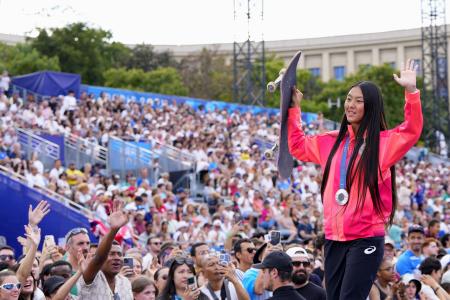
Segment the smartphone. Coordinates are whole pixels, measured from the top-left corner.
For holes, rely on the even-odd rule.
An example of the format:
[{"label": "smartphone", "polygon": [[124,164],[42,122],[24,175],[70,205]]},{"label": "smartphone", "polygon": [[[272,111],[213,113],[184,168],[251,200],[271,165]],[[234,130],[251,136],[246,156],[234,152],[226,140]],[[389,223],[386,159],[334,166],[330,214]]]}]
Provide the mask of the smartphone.
[{"label": "smartphone", "polygon": [[219,264],[221,264],[223,266],[227,266],[229,265],[231,261],[231,257],[230,255],[226,253],[223,253],[219,255]]},{"label": "smartphone", "polygon": [[130,268],[131,269],[133,269],[133,258],[129,257],[125,257],[124,260],[124,266],[126,266]]},{"label": "smartphone", "polygon": [[47,248],[53,246],[55,246],[56,245],[54,236],[52,235],[45,235],[44,241],[44,245],[45,244]]},{"label": "smartphone", "polygon": [[187,282],[188,286],[189,289],[192,290],[196,290],[197,288],[197,281],[195,276],[191,276],[193,277],[189,277]]},{"label": "smartphone", "polygon": [[272,231],[268,234],[270,234],[270,243],[275,246],[276,245],[280,244],[281,240],[281,232],[279,231]]},{"label": "smartphone", "polygon": [[234,216],[234,223],[236,224],[242,221],[243,219],[242,215],[238,213],[237,212]]}]

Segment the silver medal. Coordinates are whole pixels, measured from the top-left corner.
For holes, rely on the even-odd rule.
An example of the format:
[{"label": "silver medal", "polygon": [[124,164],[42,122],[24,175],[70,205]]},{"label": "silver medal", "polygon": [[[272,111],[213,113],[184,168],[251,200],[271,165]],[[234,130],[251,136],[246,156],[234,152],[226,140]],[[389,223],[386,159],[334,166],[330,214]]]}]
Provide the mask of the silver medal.
[{"label": "silver medal", "polygon": [[339,189],[336,193],[335,197],[336,201],[339,205],[345,205],[348,201],[349,197],[348,192],[344,189]]}]

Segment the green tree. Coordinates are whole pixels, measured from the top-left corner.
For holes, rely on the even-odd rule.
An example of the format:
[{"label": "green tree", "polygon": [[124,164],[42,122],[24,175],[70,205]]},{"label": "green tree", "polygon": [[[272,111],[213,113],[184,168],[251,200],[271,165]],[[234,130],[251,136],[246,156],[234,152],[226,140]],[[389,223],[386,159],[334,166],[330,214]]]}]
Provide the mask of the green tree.
[{"label": "green tree", "polygon": [[173,67],[177,65],[172,55],[169,51],[165,51],[160,53],[155,52],[153,45],[141,44],[137,45],[131,49],[131,53],[126,65],[129,69],[141,69],[145,71],[151,71],[156,69],[159,67]]},{"label": "green tree", "polygon": [[199,54],[189,56],[183,59],[178,66],[184,85],[188,88],[190,96],[194,97],[227,101],[231,101],[232,97],[232,66],[226,63],[225,57],[223,55],[219,55],[216,50],[209,50],[204,48]]},{"label": "green tree", "polygon": [[[302,110],[306,112],[317,112],[321,111],[323,112],[328,110],[327,105],[323,103],[318,103],[312,100],[315,95],[321,93],[324,87],[324,85],[320,79],[314,76],[307,70],[303,69],[299,69],[297,72],[297,88],[301,90],[304,95],[305,101],[302,102]],[[278,77],[280,70],[286,66],[284,61],[272,54],[266,58],[266,76],[267,82],[274,81]],[[274,94],[266,92],[267,106],[272,107],[280,107],[280,92],[278,88]]]},{"label": "green tree", "polygon": [[[384,103],[384,108],[389,127],[391,128],[403,121],[404,91],[393,79],[393,72],[399,72],[387,64],[379,66],[363,66],[354,74],[349,75],[342,81],[330,80],[324,87],[322,92],[313,97],[316,102],[321,103],[326,103],[329,97],[334,101],[339,97],[341,101],[341,109],[336,109],[334,108],[325,113],[325,117],[339,122],[343,114],[343,105],[347,94],[351,86],[360,81],[364,80],[368,80],[373,82],[379,86],[382,92]],[[420,85],[421,80],[418,80],[418,84]]]},{"label": "green tree", "polygon": [[100,29],[89,28],[85,23],[74,23],[62,28],[38,29],[39,33],[37,37],[31,40],[32,47],[36,49],[43,55],[50,57],[58,57],[61,69],[66,72],[77,73],[81,74],[83,81],[92,84],[102,84],[104,71],[121,63],[122,59],[126,58],[128,49],[118,43],[109,43],[112,36],[111,32]]},{"label": "green tree", "polygon": [[105,83],[106,86],[135,90],[158,93],[185,96],[188,94],[188,89],[183,83],[180,75],[176,69],[169,67],[167,68],[159,68],[149,72],[145,72],[140,69],[133,69],[127,70],[124,68],[112,69],[108,70],[104,73]]},{"label": "green tree", "polygon": [[21,75],[43,70],[47,70],[60,71],[59,61],[57,57],[49,57],[41,55],[37,50],[32,48],[30,44],[26,43],[12,46],[0,43],[0,69],[7,69],[12,76]]}]

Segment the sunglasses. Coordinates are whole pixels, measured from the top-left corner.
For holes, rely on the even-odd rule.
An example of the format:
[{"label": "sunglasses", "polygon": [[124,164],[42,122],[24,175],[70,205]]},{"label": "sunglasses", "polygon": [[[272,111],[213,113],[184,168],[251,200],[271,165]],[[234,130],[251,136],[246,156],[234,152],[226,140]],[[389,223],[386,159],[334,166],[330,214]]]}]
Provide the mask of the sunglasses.
[{"label": "sunglasses", "polygon": [[70,239],[72,237],[81,233],[88,234],[88,233],[87,229],[83,228],[79,227],[81,228],[75,228],[71,230],[67,233],[65,238],[66,242],[67,243]]},{"label": "sunglasses", "polygon": [[256,248],[248,248],[246,249],[249,254],[251,254],[255,252],[256,250]]},{"label": "sunglasses", "polygon": [[7,283],[2,285],[1,284],[0,288],[6,290],[8,290],[9,291],[14,289],[15,288],[19,290],[20,290],[22,285],[20,284],[22,283]]},{"label": "sunglasses", "polygon": [[179,264],[181,264],[194,265],[194,261],[190,258],[186,257],[177,257],[173,260],[175,261]]},{"label": "sunglasses", "polygon": [[296,267],[300,267],[302,264],[304,268],[305,266],[305,268],[310,266],[311,265],[309,261],[296,261],[291,263],[294,265],[292,266]]},{"label": "sunglasses", "polygon": [[13,260],[15,259],[15,256],[13,255],[0,255],[0,261]]}]

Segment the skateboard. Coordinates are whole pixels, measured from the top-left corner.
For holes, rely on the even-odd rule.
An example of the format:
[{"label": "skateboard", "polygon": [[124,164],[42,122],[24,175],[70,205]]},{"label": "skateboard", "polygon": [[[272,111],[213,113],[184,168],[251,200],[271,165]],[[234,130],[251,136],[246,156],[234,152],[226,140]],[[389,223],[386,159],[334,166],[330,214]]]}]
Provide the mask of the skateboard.
[{"label": "skateboard", "polygon": [[294,160],[289,151],[288,142],[288,130],[287,126],[288,110],[290,106],[292,94],[292,89],[296,84],[296,76],[297,66],[301,55],[301,51],[298,51],[293,57],[289,63],[281,79],[280,90],[281,94],[280,99],[280,130],[278,144],[278,150],[277,167],[281,178],[286,179],[290,177],[294,164]]}]

